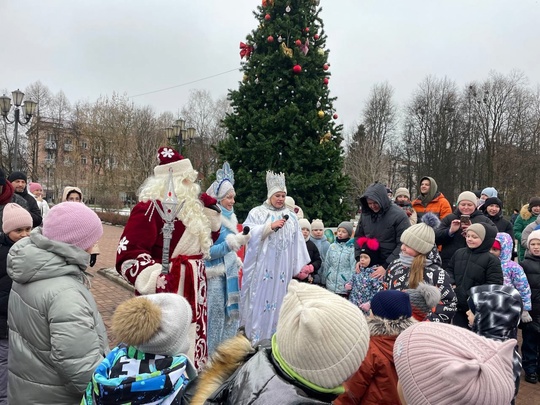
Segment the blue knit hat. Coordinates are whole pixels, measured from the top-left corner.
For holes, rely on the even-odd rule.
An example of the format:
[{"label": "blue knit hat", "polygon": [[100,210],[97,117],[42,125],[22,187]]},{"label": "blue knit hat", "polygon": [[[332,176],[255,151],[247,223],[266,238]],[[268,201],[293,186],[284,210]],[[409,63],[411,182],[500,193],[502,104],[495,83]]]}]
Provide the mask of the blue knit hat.
[{"label": "blue knit hat", "polygon": [[383,290],[374,295],[371,301],[371,310],[374,315],[381,318],[392,320],[396,320],[401,317],[408,318],[412,316],[412,310],[409,295],[405,292],[394,290]]}]

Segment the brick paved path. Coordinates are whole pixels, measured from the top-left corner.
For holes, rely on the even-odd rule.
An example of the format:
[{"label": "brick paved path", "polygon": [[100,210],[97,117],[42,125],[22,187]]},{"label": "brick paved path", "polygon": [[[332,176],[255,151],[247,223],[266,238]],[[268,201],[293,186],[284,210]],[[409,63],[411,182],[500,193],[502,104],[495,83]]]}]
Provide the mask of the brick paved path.
[{"label": "brick paved path", "polygon": [[[91,290],[95,298],[106,326],[111,347],[117,343],[115,337],[110,330],[112,314],[119,303],[133,296],[133,293],[129,290],[97,272],[101,269],[109,269],[114,267],[117,245],[121,235],[123,228],[103,224],[104,233],[99,243],[101,253],[98,257],[96,265],[88,271],[95,276],[91,279],[92,286]],[[516,403],[518,405],[540,405],[540,384],[533,385],[525,382],[523,376],[518,397]]]}]

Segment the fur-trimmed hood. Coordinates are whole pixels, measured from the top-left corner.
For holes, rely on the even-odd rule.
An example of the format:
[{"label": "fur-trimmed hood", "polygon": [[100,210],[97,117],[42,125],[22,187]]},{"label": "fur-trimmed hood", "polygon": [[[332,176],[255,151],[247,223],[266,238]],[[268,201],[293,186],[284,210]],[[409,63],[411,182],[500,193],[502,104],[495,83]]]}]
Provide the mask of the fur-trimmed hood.
[{"label": "fur-trimmed hood", "polygon": [[195,393],[190,403],[192,405],[203,405],[208,398],[218,389],[222,386],[225,382],[239,367],[243,365],[254,352],[249,340],[243,334],[239,334],[227,340],[220,344],[211,358],[209,363],[199,376]]},{"label": "fur-trimmed hood", "polygon": [[412,317],[406,318],[402,317],[396,320],[391,320],[375,316],[367,320],[370,332],[370,336],[396,336],[412,325],[416,322]]},{"label": "fur-trimmed hood", "polygon": [[529,210],[529,204],[524,204],[526,205],[523,205],[520,211],[520,214],[519,214],[522,218],[522,219],[526,221],[531,218],[532,214]]}]

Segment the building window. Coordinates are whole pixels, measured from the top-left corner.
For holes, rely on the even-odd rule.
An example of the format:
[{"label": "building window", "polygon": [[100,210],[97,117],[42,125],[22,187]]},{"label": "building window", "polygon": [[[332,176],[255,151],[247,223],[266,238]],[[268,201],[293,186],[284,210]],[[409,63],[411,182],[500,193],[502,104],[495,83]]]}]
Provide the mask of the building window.
[{"label": "building window", "polygon": [[87,160],[86,156],[82,156],[81,159],[81,165],[85,165],[87,164]]}]

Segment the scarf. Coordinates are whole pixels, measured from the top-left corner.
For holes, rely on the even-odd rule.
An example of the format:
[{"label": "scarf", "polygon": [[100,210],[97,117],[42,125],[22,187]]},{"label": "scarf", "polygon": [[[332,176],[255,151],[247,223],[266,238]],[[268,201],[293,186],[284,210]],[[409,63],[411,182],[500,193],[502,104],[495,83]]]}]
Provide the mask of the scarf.
[{"label": "scarf", "polygon": [[[239,279],[238,275],[239,271],[239,259],[236,253],[231,251],[224,256],[224,265],[226,273],[226,308],[225,308],[227,316],[232,319],[239,319],[239,299],[240,295],[239,286]],[[222,213],[222,225],[234,233],[237,233],[236,226],[238,222],[233,211],[225,208],[219,203]]]},{"label": "scarf", "polygon": [[0,205],[4,205],[10,202],[13,196],[14,192],[14,188],[10,181],[6,181],[6,183],[3,187],[2,192],[0,195]]},{"label": "scarf", "polygon": [[95,405],[115,403],[122,404],[133,403],[139,404],[146,403],[170,405],[183,403],[182,399],[186,386],[197,375],[189,361],[184,355],[172,356],[155,355],[139,351],[134,347],[121,344],[112,350],[108,355],[98,366],[94,372],[91,380],[86,389],[81,404],[86,405]]}]

